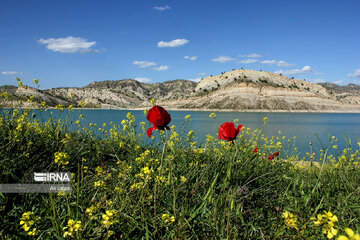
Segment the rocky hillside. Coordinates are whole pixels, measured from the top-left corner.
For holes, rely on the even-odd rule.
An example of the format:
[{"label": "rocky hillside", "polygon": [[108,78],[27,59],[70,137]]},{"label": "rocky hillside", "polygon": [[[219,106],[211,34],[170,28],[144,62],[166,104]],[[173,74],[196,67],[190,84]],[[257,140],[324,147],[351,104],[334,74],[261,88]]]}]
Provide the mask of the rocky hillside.
[{"label": "rocky hillside", "polygon": [[110,105],[114,107],[126,108],[130,108],[146,106],[152,98],[160,100],[178,99],[192,94],[197,84],[198,83],[186,80],[176,80],[160,83],[148,84],[139,82],[135,80],[127,79],[126,80],[110,81],[94,82],[83,88],[56,88],[47,90],[48,93],[70,102],[69,94],[73,94],[73,101],[79,103],[82,99],[87,105],[100,107],[103,106]]},{"label": "rocky hillside", "polygon": [[332,92],[320,85],[301,80],[291,79],[276,73],[241,69],[231,71],[223,73],[219,75],[206,77],[199,83],[195,89],[195,93],[184,98],[173,101],[162,102],[162,104],[171,108],[216,109],[249,110],[285,110],[289,111],[294,110],[325,111],[360,111],[359,101],[354,98],[343,98],[339,97],[339,93]]},{"label": "rocky hillside", "polygon": [[360,103],[360,86],[355,84],[349,84],[345,86],[341,86],[333,83],[325,82],[327,83],[319,83],[319,85],[320,85],[327,89],[328,92],[333,95],[339,100],[343,102],[353,103],[358,104]]},{"label": "rocky hillside", "polygon": [[272,72],[238,69],[215,76],[208,76],[199,83],[186,80],[176,80],[151,84],[143,83],[130,79],[110,81],[93,82],[85,87],[77,88],[55,88],[47,90],[39,90],[29,87],[18,88],[10,87],[12,93],[17,96],[24,96],[35,95],[38,100],[47,102],[51,106],[61,104],[66,106],[70,104],[76,106],[83,100],[86,107],[113,108],[148,108],[151,97],[157,99],[160,104],[168,108],[177,109],[259,110],[283,110],[287,111],[296,110],[323,111],[360,111],[360,86],[352,84],[345,86],[340,86],[332,83],[316,84],[302,80],[292,79]]}]

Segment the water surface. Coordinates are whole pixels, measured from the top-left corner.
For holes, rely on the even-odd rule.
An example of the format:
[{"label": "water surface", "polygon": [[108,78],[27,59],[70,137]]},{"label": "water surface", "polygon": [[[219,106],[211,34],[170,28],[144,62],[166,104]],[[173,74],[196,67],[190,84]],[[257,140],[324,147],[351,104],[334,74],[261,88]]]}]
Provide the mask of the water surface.
[{"label": "water surface", "polygon": [[[282,135],[291,138],[296,135],[296,144],[303,156],[309,149],[309,142],[313,142],[313,149],[318,150],[321,148],[321,144],[327,146],[329,142],[329,137],[336,136],[339,140],[336,144],[341,148],[345,147],[346,141],[344,135],[348,140],[352,140],[352,144],[353,148],[358,148],[357,144],[357,137],[360,136],[360,114],[348,113],[287,113],[279,112],[275,113],[265,112],[216,112],[216,122],[208,116],[213,112],[195,111],[169,111],[172,118],[170,125],[175,125],[180,129],[187,114],[191,115],[192,119],[190,128],[195,131],[198,138],[203,139],[209,134],[216,137],[218,128],[222,123],[232,121],[235,119],[239,119],[238,123],[253,129],[264,127],[263,118],[267,117],[269,120],[262,132],[267,136],[277,136],[280,129]],[[121,120],[126,118],[126,113],[131,112],[136,118],[137,122],[147,121],[143,111],[113,110],[82,110],[85,116],[84,123],[88,124],[90,122],[99,124],[113,122],[120,125]]]}]

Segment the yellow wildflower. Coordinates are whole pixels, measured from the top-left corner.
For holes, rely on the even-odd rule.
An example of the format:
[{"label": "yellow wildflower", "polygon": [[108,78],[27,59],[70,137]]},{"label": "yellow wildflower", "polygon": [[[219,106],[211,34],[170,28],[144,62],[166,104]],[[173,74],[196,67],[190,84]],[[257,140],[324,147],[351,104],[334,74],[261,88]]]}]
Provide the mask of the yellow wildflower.
[{"label": "yellow wildflower", "polygon": [[154,107],[156,105],[156,101],[153,97],[150,101],[150,102]]},{"label": "yellow wildflower", "polygon": [[64,106],[60,104],[59,104],[55,107],[57,110],[61,110],[61,112],[64,108]]},{"label": "yellow wildflower", "polygon": [[88,207],[86,210],[86,213],[90,214],[88,215],[91,216],[95,213],[96,213],[98,209],[97,208],[95,205],[91,205],[89,209]]},{"label": "yellow wildflower", "polygon": [[36,230],[36,228],[33,228],[32,230],[28,232],[29,237],[30,236],[35,236],[38,232],[39,234],[39,230]]},{"label": "yellow wildflower", "polygon": [[360,240],[360,234],[355,234],[353,230],[349,228],[346,228],[345,231],[348,236],[349,237],[342,235],[341,235],[336,239],[339,240]]},{"label": "yellow wildflower", "polygon": [[269,121],[267,117],[264,117],[263,120],[264,124],[265,124]]},{"label": "yellow wildflower", "polygon": [[285,225],[286,225],[288,229],[292,228],[296,228],[294,229],[298,230],[298,224],[297,219],[298,219],[296,215],[294,215],[288,211],[285,211],[282,215],[284,219]]},{"label": "yellow wildflower", "polygon": [[41,218],[39,217],[35,217],[34,213],[32,212],[26,212],[24,213],[23,213],[21,218],[20,219],[20,223],[25,231],[29,231],[29,229]]},{"label": "yellow wildflower", "polygon": [[105,186],[105,182],[101,180],[94,182],[94,186],[97,187],[101,187]]},{"label": "yellow wildflower", "polygon": [[70,219],[69,219],[66,227],[65,227],[61,230],[68,230],[64,232],[63,237],[66,238],[68,236],[73,237],[73,234],[79,231],[82,231],[83,229],[82,223],[81,221],[77,221]]},{"label": "yellow wildflower", "polygon": [[115,218],[117,214],[118,213],[114,210],[106,210],[105,214],[102,215],[102,217],[103,221],[100,223],[104,224],[107,229],[113,224],[117,222],[115,219]]},{"label": "yellow wildflower", "polygon": [[170,214],[163,214],[161,218],[165,223],[170,224],[175,222],[175,217],[173,216],[168,215]]},{"label": "yellow wildflower", "polygon": [[317,218],[312,218],[310,219],[314,221],[314,225],[317,226],[323,226],[323,233],[327,235],[327,238],[331,239],[338,234],[338,229],[336,229],[335,222],[339,221],[338,220],[337,216],[333,215],[330,211],[324,211],[324,214],[319,214],[318,213]]},{"label": "yellow wildflower", "polygon": [[186,177],[182,176],[180,176],[180,181],[184,183],[187,181]]},{"label": "yellow wildflower", "polygon": [[59,164],[58,165],[58,166],[62,165],[66,165],[70,162],[68,160],[70,159],[69,155],[66,153],[60,152],[56,152],[54,155],[55,159],[55,163]]},{"label": "yellow wildflower", "polygon": [[209,116],[209,118],[213,118],[212,119],[216,120],[216,114],[215,113],[211,113]]}]

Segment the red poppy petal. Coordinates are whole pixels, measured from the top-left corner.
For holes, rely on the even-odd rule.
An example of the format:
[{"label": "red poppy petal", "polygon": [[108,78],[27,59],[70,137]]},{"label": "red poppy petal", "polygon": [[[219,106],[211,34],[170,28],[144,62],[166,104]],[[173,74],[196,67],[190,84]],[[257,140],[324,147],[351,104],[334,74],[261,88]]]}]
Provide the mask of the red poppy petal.
[{"label": "red poppy petal", "polygon": [[152,127],[147,130],[147,134],[149,138],[151,138],[152,132],[157,128],[154,126]]},{"label": "red poppy petal", "polygon": [[171,120],[171,116],[170,115],[163,107],[159,106],[155,106],[151,108],[148,113],[147,118],[151,123],[160,128],[165,126],[169,124]]},{"label": "red poppy petal", "polygon": [[219,129],[219,133],[218,135],[219,139],[223,139],[229,141],[234,140],[236,137],[236,131],[234,123],[230,122],[225,122],[227,123],[222,124]]},{"label": "red poppy petal", "polygon": [[239,133],[240,133],[243,126],[244,125],[239,125],[236,129],[236,135],[237,137]]}]

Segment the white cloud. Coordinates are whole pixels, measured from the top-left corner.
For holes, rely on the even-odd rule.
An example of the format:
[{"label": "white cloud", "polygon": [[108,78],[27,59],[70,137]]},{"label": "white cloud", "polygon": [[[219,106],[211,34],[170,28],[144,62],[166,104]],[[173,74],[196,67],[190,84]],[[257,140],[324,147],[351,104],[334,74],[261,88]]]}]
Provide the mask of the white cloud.
[{"label": "white cloud", "polygon": [[148,83],[152,81],[150,78],[139,77],[134,79],[136,80],[143,83]]},{"label": "white cloud", "polygon": [[189,79],[190,81],[199,82],[203,79],[200,77],[197,78]]},{"label": "white cloud", "polygon": [[100,52],[100,50],[92,49],[91,48],[96,44],[95,40],[90,42],[83,38],[79,37],[75,37],[69,36],[70,37],[62,38],[56,38],[42,39],[42,37],[38,42],[47,46],[45,47],[50,50],[55,52],[68,53],[73,53],[78,52],[82,53],[91,52]]},{"label": "white cloud", "polygon": [[157,10],[162,11],[170,9],[171,8],[167,5],[165,6],[155,6],[154,9]]},{"label": "white cloud", "polygon": [[244,59],[246,60],[242,60],[237,63],[247,64],[254,63],[258,61],[257,59]]},{"label": "white cloud", "polygon": [[294,66],[296,64],[289,63],[282,60],[281,60],[277,62],[277,66],[282,67]]},{"label": "white cloud", "polygon": [[156,66],[156,63],[152,62],[144,61],[134,61],[133,64],[136,65],[141,68],[144,68]]},{"label": "white cloud", "polygon": [[327,82],[323,79],[317,78],[313,80],[311,80],[311,82],[318,83],[323,83]]},{"label": "white cloud", "polygon": [[297,75],[302,74],[309,73],[313,72],[313,68],[312,70],[311,66],[305,66],[301,69],[295,69],[283,71],[283,70],[276,71],[275,73],[283,74],[288,75]]},{"label": "white cloud", "polygon": [[204,72],[200,72],[202,73],[198,73],[198,75],[202,76],[206,76],[208,74]]},{"label": "white cloud", "polygon": [[157,71],[165,71],[169,69],[169,67],[165,65],[160,65],[162,66],[152,68]]},{"label": "white cloud", "polygon": [[254,58],[258,58],[262,57],[262,55],[255,53],[251,53],[253,54],[243,55],[237,55],[240,57]]},{"label": "white cloud", "polygon": [[353,73],[349,73],[348,76],[350,77],[354,77],[359,78],[360,76],[360,69],[358,69]]},{"label": "white cloud", "polygon": [[225,63],[227,62],[237,60],[234,58],[232,58],[228,56],[222,55],[220,56],[216,57],[218,58],[213,58],[212,61],[215,62]]},{"label": "white cloud", "polygon": [[265,60],[260,62],[263,64],[266,64],[273,65],[277,63],[277,61],[275,60]]},{"label": "white cloud", "polygon": [[22,73],[21,72],[11,71],[4,71],[3,70],[2,75],[19,75],[17,74],[21,75]]},{"label": "white cloud", "polygon": [[192,61],[198,60],[196,59],[199,57],[195,56],[190,56],[192,57],[188,56],[184,56],[184,59],[188,59]]},{"label": "white cloud", "polygon": [[253,58],[258,58],[262,57],[262,55],[255,53],[251,54],[250,54],[246,57]]},{"label": "white cloud", "polygon": [[190,41],[186,39],[176,39],[168,42],[162,41],[158,42],[157,46],[161,48],[164,47],[178,47],[186,44]]}]

